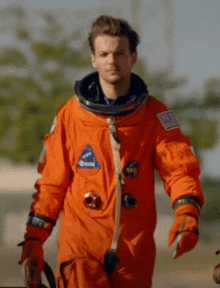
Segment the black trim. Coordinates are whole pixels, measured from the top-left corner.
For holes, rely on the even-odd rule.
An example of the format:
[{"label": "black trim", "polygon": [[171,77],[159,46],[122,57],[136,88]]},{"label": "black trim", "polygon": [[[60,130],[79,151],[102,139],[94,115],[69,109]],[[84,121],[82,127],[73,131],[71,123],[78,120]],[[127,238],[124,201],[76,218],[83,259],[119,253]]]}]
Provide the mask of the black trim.
[{"label": "black trim", "polygon": [[39,227],[45,230],[52,231],[52,230],[56,223],[55,221],[49,218],[42,215],[36,213],[30,212],[28,216],[28,220],[27,223],[28,225],[32,225],[38,227]]},{"label": "black trim", "polygon": [[34,216],[47,222],[49,222],[53,224],[54,225],[57,223],[53,220],[40,214],[34,213],[35,212],[31,212],[30,211],[29,216]]},{"label": "black trim", "polygon": [[80,103],[83,108],[92,112],[97,113],[104,115],[114,115],[121,116],[129,114],[133,112],[140,106],[147,96],[147,95],[143,93],[140,98],[136,99],[138,100],[134,102],[134,106],[132,108],[128,108],[129,105],[123,104],[125,105],[112,105],[96,104],[89,101],[85,99],[78,95],[78,98]]},{"label": "black trim", "polygon": [[181,196],[174,201],[172,207],[174,209],[175,209],[181,205],[186,204],[193,204],[200,212],[201,206],[197,197],[188,195],[183,195],[185,196]]},{"label": "black trim", "polygon": [[180,234],[182,234],[184,232],[189,232],[199,235],[199,231],[197,230],[191,230],[185,229],[187,230],[180,230],[176,233],[176,237]]},{"label": "black trim", "polygon": [[[44,265],[44,272],[47,280],[50,286],[50,288],[56,288],[56,282],[53,272],[51,268],[47,262],[45,262]],[[43,285],[44,284],[40,284],[42,285],[45,287],[47,287]]]},{"label": "black trim", "polygon": [[131,72],[131,77],[134,81],[137,91],[137,95],[132,95],[130,100],[125,103],[115,104],[114,105],[102,104],[93,101],[94,95],[87,95],[91,94],[88,87],[90,86],[92,81],[99,83],[98,73],[94,72],[85,77],[81,81],[77,81],[75,87],[75,91],[77,95],[80,104],[84,108],[92,112],[97,113],[104,115],[114,115],[121,116],[129,114],[135,111],[147,98],[148,92],[147,87],[141,78],[135,74]]}]

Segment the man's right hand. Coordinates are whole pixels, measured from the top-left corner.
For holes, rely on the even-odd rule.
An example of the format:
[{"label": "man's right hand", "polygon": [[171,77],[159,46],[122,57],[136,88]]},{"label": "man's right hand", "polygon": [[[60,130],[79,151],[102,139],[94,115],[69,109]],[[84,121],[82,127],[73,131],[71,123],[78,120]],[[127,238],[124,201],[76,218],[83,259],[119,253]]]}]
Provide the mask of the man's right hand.
[{"label": "man's right hand", "polygon": [[19,244],[18,245],[18,246],[22,246],[22,252],[21,257],[19,263],[22,267],[22,269],[25,279],[28,283],[26,283],[26,287],[33,288],[37,287],[34,283],[38,277],[40,280],[40,275],[43,270],[44,266],[44,256],[43,247],[42,247],[45,241],[49,236],[50,232],[39,227],[31,225],[27,225],[26,233],[25,233],[24,237],[25,241]]},{"label": "man's right hand", "polygon": [[38,240],[26,240],[22,245],[22,254],[19,263],[21,266],[26,259],[30,259],[29,261],[30,263],[28,264],[35,266],[36,270],[38,275],[40,275],[44,267],[44,254],[42,246],[43,245],[42,241]]}]

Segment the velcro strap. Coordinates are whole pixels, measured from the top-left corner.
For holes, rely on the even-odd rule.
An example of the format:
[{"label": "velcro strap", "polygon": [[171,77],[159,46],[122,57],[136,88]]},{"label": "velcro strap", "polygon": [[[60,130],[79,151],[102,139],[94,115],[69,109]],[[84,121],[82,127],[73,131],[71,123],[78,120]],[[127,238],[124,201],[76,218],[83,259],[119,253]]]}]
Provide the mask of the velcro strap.
[{"label": "velcro strap", "polygon": [[197,198],[193,196],[185,195],[183,196],[182,196],[176,199],[173,203],[173,205],[172,205],[174,210],[181,205],[186,204],[193,204],[200,212],[201,207],[199,202]]},{"label": "velcro strap", "polygon": [[30,211],[28,218],[27,224],[39,227],[43,229],[51,232],[53,228],[54,225],[55,227],[56,222],[51,219],[46,217],[42,215],[31,212]]}]

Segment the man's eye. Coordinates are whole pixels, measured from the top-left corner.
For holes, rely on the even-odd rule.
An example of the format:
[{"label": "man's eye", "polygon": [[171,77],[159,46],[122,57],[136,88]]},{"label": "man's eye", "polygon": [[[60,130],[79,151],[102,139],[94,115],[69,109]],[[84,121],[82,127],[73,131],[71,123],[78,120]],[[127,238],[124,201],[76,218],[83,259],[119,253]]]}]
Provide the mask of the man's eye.
[{"label": "man's eye", "polygon": [[116,55],[119,56],[124,56],[126,54],[123,52],[117,52]]}]

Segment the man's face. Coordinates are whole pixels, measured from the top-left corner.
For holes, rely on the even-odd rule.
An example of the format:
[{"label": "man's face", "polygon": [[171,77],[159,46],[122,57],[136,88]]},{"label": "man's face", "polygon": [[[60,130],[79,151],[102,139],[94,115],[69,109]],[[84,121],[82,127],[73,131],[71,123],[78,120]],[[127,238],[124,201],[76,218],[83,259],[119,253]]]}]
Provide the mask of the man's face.
[{"label": "man's face", "polygon": [[130,75],[132,66],[136,63],[137,59],[137,52],[131,53],[129,47],[129,42],[128,38],[124,36],[119,36],[101,35],[96,37],[94,41],[94,54],[91,55],[92,65],[97,69],[99,73],[99,78],[106,83],[114,85],[119,85],[125,83],[126,81],[130,81]]}]

